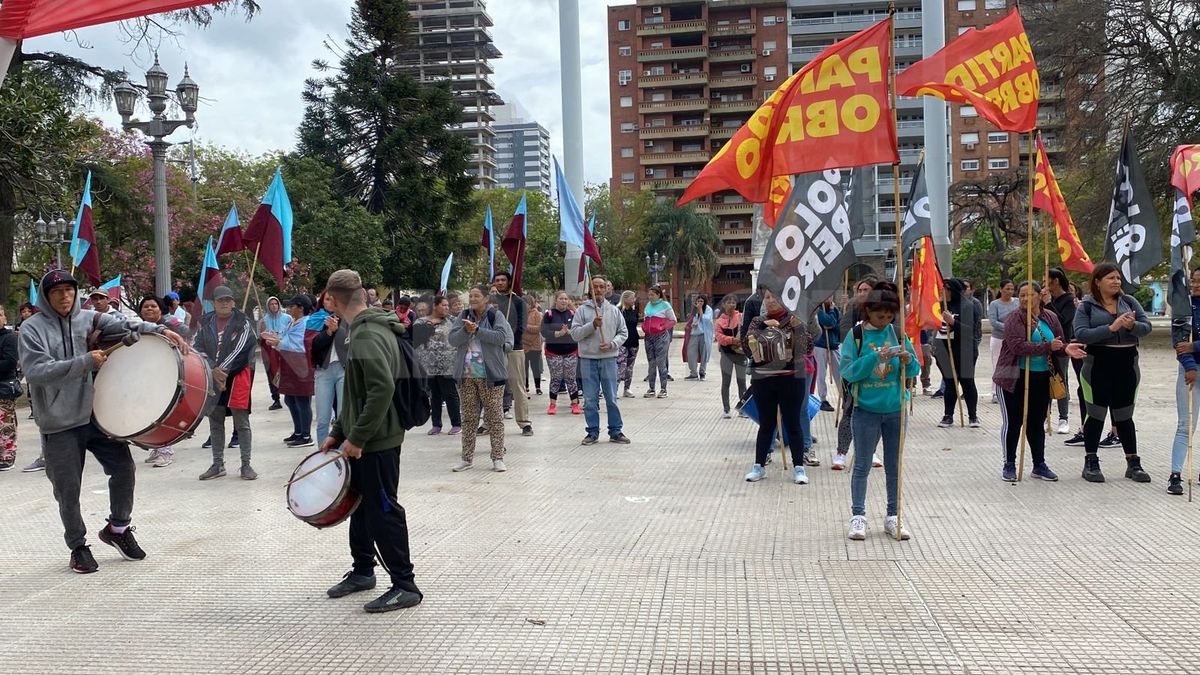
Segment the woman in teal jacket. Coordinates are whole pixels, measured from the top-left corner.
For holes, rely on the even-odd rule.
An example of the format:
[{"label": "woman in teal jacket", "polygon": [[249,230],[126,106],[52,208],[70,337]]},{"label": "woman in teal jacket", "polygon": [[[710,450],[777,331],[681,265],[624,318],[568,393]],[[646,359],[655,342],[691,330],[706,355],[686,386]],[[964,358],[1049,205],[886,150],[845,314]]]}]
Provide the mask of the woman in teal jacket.
[{"label": "woman in teal jacket", "polygon": [[[847,536],[853,540],[864,540],[866,531],[865,502],[868,478],[872,467],[872,458],[882,436],[887,498],[887,515],[884,522],[886,533],[894,538],[898,532],[897,501],[902,408],[905,398],[904,379],[919,376],[920,365],[911,341],[904,337],[903,347],[892,323],[900,305],[897,290],[892,282],[882,281],[875,284],[864,303],[867,320],[854,328],[841,344],[840,362],[843,379],[850,385],[854,408],[852,420],[855,454],[851,480],[852,515]],[[910,534],[901,527],[899,537],[907,540]]]}]

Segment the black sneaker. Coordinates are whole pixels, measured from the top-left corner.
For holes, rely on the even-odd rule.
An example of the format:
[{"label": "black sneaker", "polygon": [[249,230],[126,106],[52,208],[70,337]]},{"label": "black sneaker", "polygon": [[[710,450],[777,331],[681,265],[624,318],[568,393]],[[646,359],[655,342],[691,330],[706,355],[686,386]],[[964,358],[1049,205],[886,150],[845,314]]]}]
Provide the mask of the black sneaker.
[{"label": "black sneaker", "polygon": [[89,546],[83,545],[72,550],[69,567],[74,572],[80,574],[89,574],[98,571],[98,565],[90,550]]},{"label": "black sneaker", "polygon": [[1143,470],[1138,455],[1127,457],[1127,470],[1124,477],[1140,483],[1147,483],[1151,482],[1151,478],[1149,474]]},{"label": "black sneaker", "polygon": [[297,448],[300,447],[309,447],[315,445],[315,443],[311,436],[305,435],[306,436],[301,436],[286,444],[289,447]]},{"label": "black sneaker", "polygon": [[477,435],[486,435],[488,434],[486,426],[481,424],[478,428],[477,431]]},{"label": "black sneaker", "polygon": [[598,436],[589,434],[582,439],[581,444],[586,446],[589,445],[595,445],[598,441]]},{"label": "black sneaker", "polygon": [[240,443],[238,435],[236,432],[234,432],[228,444],[227,448],[238,448]]},{"label": "black sneaker", "polygon": [[1087,453],[1085,456],[1085,464],[1082,473],[1082,478],[1086,481],[1096,483],[1101,483],[1105,482],[1105,478],[1101,470],[1097,453]]},{"label": "black sneaker", "polygon": [[934,393],[931,397],[931,398],[936,399],[940,399],[944,398],[944,392],[940,390]]},{"label": "black sneaker", "polygon": [[422,594],[396,587],[392,587],[377,599],[365,604],[363,608],[367,613],[381,613],[417,606],[422,600]]},{"label": "black sneaker", "polygon": [[945,428],[950,427],[954,425],[954,421],[952,416],[944,416],[938,425],[941,428]]},{"label": "black sneaker", "polygon": [[618,433],[618,434],[614,436],[610,436],[610,442],[614,443],[623,444],[630,444],[631,440],[626,436],[622,433]]},{"label": "black sneaker", "polygon": [[1173,495],[1183,495],[1184,490],[1180,473],[1171,473],[1168,480],[1167,493]]},{"label": "black sneaker", "polygon": [[834,407],[826,400],[821,401],[820,409],[821,411],[830,412],[834,412]]},{"label": "black sneaker", "polygon": [[374,589],[376,586],[376,578],[373,574],[369,576],[356,574],[352,571],[345,574],[342,581],[327,590],[328,597],[333,598],[341,598],[356,592]]},{"label": "black sneaker", "polygon": [[298,434],[294,433],[282,440],[285,445],[289,445],[302,437]]},{"label": "black sneaker", "polygon": [[1115,433],[1110,431],[1105,438],[1100,441],[1099,446],[1102,447],[1120,447],[1121,443],[1120,440]]},{"label": "black sneaker", "polygon": [[522,436],[533,436],[534,434],[533,429],[531,425],[526,425],[522,427]]},{"label": "black sneaker", "polygon": [[14,460],[10,459],[0,460],[0,472],[7,471],[11,470],[14,465]]},{"label": "black sneaker", "polygon": [[283,405],[277,400],[276,400],[269,406],[268,410],[271,411],[282,409]]},{"label": "black sneaker", "polygon": [[100,541],[117,549],[121,556],[127,560],[145,560],[146,554],[134,539],[134,526],[127,527],[124,532],[119,534],[112,530],[110,523],[97,533]]},{"label": "black sneaker", "polygon": [[212,441],[211,436],[203,443],[202,448],[205,449],[211,449],[212,447]]},{"label": "black sneaker", "polygon": [[1082,446],[1085,444],[1084,435],[1082,431],[1078,431],[1070,438],[1064,441],[1064,444],[1068,446]]}]

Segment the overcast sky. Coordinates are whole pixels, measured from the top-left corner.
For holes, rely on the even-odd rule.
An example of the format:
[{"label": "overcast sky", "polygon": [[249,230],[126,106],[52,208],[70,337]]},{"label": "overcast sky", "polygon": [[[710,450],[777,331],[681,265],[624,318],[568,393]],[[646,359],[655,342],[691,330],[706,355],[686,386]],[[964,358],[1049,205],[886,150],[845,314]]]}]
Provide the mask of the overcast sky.
[{"label": "overcast sky", "polygon": [[[345,36],[352,0],[261,1],[262,12],[249,23],[233,16],[219,17],[206,31],[188,27],[185,35],[159,44],[160,59],[174,89],[187,60],[192,77],[200,85],[202,101],[197,117],[196,140],[257,153],[295,147],[295,131],[302,115],[301,90],[315,57],[337,61],[322,44],[329,36],[340,42]],[[503,58],[493,61],[496,82],[503,96],[517,98],[535,119],[550,130],[555,154],[562,158],[561,115],[557,0],[490,0],[488,10],[496,24],[492,32]],[[611,172],[608,114],[606,4],[599,0],[580,0],[584,106],[585,179],[590,183],[608,180]],[[108,25],[28,40],[25,51],[51,50],[80,54],[90,62],[114,69],[127,68],[138,83],[153,60],[149,51],[134,52],[119,27]],[[120,120],[108,102],[98,103],[95,113],[114,127]],[[187,129],[175,133],[173,140],[187,140]]]}]

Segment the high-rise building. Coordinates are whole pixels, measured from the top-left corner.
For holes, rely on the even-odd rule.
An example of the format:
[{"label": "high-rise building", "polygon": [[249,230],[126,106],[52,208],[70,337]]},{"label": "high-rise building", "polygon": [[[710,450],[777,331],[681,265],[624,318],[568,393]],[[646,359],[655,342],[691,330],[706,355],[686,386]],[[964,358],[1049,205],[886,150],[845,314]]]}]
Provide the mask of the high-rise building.
[{"label": "high-rise building", "polygon": [[[709,160],[788,75],[786,0],[636,0],[636,4],[609,6],[608,15],[613,188],[650,189],[664,199],[677,199]],[[753,261],[751,249],[756,207],[730,190],[698,202],[698,210],[718,218],[721,243],[719,253],[720,268],[707,290],[715,297],[731,292],[749,294]]]},{"label": "high-rise building", "polygon": [[549,197],[551,181],[551,156],[549,132],[539,123],[529,118],[529,114],[511,101],[493,110],[496,119],[493,125],[497,163],[495,176],[499,187],[515,190],[526,190],[539,191]]},{"label": "high-rise building", "polygon": [[[897,103],[897,132],[900,160],[900,201],[896,201],[893,169],[890,165],[869,168],[862,198],[866,201],[865,214],[867,220],[865,237],[855,241],[855,249],[861,261],[878,272],[891,274],[896,244],[897,219],[902,217],[907,204],[907,198],[924,146],[925,129],[922,99],[901,97]],[[827,47],[886,18],[890,2],[881,1],[845,0],[788,0],[790,15],[788,32],[790,37],[789,60],[792,73],[805,66]],[[897,70],[902,70],[923,58],[921,0],[897,0],[896,4],[894,52]],[[852,271],[852,278],[861,275]]]},{"label": "high-rise building", "polygon": [[503,104],[490,77],[494,72],[489,60],[500,58],[501,54],[494,44],[489,28],[495,25],[486,10],[486,0],[415,0],[408,5],[414,41],[411,51],[399,60],[399,66],[425,82],[435,82],[449,79],[457,100],[464,107],[463,122],[456,128],[470,139],[474,149],[470,158],[471,172],[479,189],[497,186],[492,107]]}]

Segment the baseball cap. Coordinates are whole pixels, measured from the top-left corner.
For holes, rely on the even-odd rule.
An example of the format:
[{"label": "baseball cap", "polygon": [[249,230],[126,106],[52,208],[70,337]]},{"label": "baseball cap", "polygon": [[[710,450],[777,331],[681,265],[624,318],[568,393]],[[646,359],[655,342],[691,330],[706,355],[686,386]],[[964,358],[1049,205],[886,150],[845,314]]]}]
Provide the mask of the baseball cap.
[{"label": "baseball cap", "polygon": [[213,300],[227,299],[233,299],[234,295],[232,291],[229,287],[223,285],[215,288],[213,292]]},{"label": "baseball cap", "polygon": [[166,294],[166,297],[171,299],[174,300],[179,301],[180,299],[180,295],[176,292],[173,291]]},{"label": "baseball cap", "polygon": [[98,297],[107,298],[109,294],[105,290],[97,288],[91,291],[88,298],[94,298]]},{"label": "baseball cap", "polygon": [[43,295],[47,294],[49,290],[55,286],[66,284],[78,289],[78,283],[71,274],[63,270],[53,270],[44,275],[41,281],[41,291]]},{"label": "baseball cap", "polygon": [[301,306],[306,312],[312,309],[312,303],[306,295],[298,294],[289,301],[288,306]]}]

